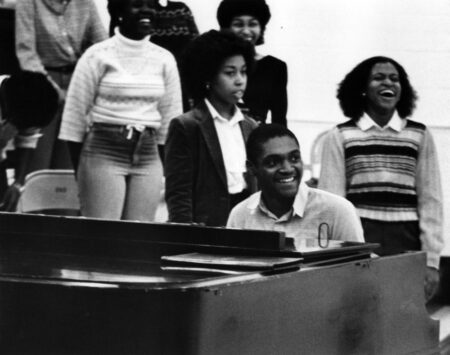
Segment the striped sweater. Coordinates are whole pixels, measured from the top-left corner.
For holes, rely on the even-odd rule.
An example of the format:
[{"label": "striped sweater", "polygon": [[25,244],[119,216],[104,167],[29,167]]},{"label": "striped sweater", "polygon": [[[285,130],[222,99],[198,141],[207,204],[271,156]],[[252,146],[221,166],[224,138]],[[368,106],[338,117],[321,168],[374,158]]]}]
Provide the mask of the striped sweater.
[{"label": "striped sweater", "polygon": [[424,138],[425,125],[408,120],[403,130],[398,134],[393,130],[361,131],[352,120],[337,126],[343,138],[347,187],[346,197],[358,208],[361,217],[377,220],[390,221],[405,221],[418,220],[416,184],[416,174],[419,150]]},{"label": "striped sweater", "polygon": [[[442,196],[436,150],[431,134],[425,125],[411,120],[402,120],[397,116],[393,116],[399,123],[397,130],[390,127],[383,129],[374,126],[361,128],[360,122],[347,121],[331,130],[324,141],[319,188],[347,197],[356,207],[360,216],[369,219],[383,221],[419,221],[421,235],[422,249],[428,252],[429,266],[437,266],[439,253],[443,246],[442,231]],[[367,121],[368,117],[361,118]]]}]

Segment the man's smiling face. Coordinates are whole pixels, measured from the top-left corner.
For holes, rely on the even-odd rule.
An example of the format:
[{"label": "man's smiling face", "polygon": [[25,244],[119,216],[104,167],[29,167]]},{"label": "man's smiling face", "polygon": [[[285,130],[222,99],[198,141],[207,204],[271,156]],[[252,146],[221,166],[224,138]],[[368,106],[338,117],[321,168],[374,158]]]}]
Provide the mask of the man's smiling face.
[{"label": "man's smiling face", "polygon": [[257,178],[263,195],[266,199],[287,200],[294,200],[298,190],[303,173],[303,166],[299,147],[296,141],[291,137],[285,136],[271,138],[261,145],[260,153],[257,159],[257,164],[252,166],[253,171]]}]

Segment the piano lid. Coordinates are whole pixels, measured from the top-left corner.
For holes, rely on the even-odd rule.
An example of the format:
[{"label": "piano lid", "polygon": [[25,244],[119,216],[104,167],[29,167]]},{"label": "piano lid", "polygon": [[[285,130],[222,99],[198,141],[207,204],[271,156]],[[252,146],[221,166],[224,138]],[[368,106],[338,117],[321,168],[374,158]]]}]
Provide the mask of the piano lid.
[{"label": "piano lid", "polygon": [[182,224],[145,223],[125,221],[114,221],[73,217],[61,217],[26,214],[0,213],[0,278],[8,278],[15,281],[40,282],[46,281],[73,285],[73,283],[100,283],[104,285],[132,288],[185,287],[196,282],[207,282],[228,277],[260,277],[262,270],[241,270],[213,267],[202,268],[192,265],[188,268],[161,264],[161,257],[192,253],[201,253],[218,257],[238,255],[263,257],[303,259],[311,261],[334,258],[338,256],[355,255],[359,258],[366,257],[373,248],[372,244],[343,242],[330,244],[330,248],[318,248],[314,245],[305,251],[293,251],[284,233],[272,231],[242,230],[219,228]]}]

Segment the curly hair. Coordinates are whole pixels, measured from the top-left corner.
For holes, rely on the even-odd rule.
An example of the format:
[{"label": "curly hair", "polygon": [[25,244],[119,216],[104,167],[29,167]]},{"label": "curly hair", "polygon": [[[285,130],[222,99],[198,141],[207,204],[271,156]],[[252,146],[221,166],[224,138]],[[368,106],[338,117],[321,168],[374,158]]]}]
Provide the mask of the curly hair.
[{"label": "curly hair", "polygon": [[20,71],[7,78],[2,84],[2,88],[3,98],[6,105],[7,118],[19,129],[24,129],[32,127],[37,127],[41,128],[47,126],[56,115],[59,100],[57,91],[44,74],[35,72],[25,71]]},{"label": "curly hair", "polygon": [[410,83],[408,76],[404,68],[397,62],[390,58],[382,56],[376,56],[367,59],[360,63],[346,75],[344,79],[339,85],[337,92],[337,97],[344,115],[355,121],[359,120],[363,115],[366,108],[366,100],[363,94],[366,90],[368,81],[372,68],[379,63],[390,63],[395,67],[399,74],[399,82],[401,86],[401,96],[396,108],[398,113],[401,118],[409,117],[413,112],[417,98],[416,92]]},{"label": "curly hair", "polygon": [[300,147],[298,140],[293,132],[287,128],[281,125],[277,124],[264,124],[259,126],[252,131],[249,136],[246,144],[246,148],[247,160],[256,166],[260,157],[262,150],[262,146],[269,140],[273,138],[280,137],[289,137],[293,139],[297,144]]},{"label": "curly hair", "polygon": [[254,61],[254,49],[251,44],[229,31],[223,31],[211,30],[192,40],[185,49],[182,59],[181,66],[182,77],[186,80],[187,87],[194,100],[194,103],[198,103],[206,97],[208,92],[206,87],[207,83],[211,82],[218,73],[222,64],[226,59],[236,55],[243,55],[247,68],[247,72],[251,71]]},{"label": "curly hair", "polygon": [[233,18],[242,15],[250,15],[256,17],[260,23],[261,27],[261,35],[255,45],[259,45],[264,43],[264,34],[266,26],[271,16],[270,9],[264,0],[222,0],[217,11],[217,19],[219,24],[222,29],[226,29],[230,27]]}]

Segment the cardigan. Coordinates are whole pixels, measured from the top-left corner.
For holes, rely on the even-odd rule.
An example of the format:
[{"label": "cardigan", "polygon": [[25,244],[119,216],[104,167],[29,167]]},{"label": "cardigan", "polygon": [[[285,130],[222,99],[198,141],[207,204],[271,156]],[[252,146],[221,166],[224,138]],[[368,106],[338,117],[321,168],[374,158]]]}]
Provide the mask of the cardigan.
[{"label": "cardigan", "polygon": [[17,0],[15,13],[16,21],[16,53],[22,69],[46,73],[45,67],[61,67],[74,65],[88,47],[107,38],[107,33],[101,21],[94,0],[71,0],[65,5],[62,1],[50,0]]}]

